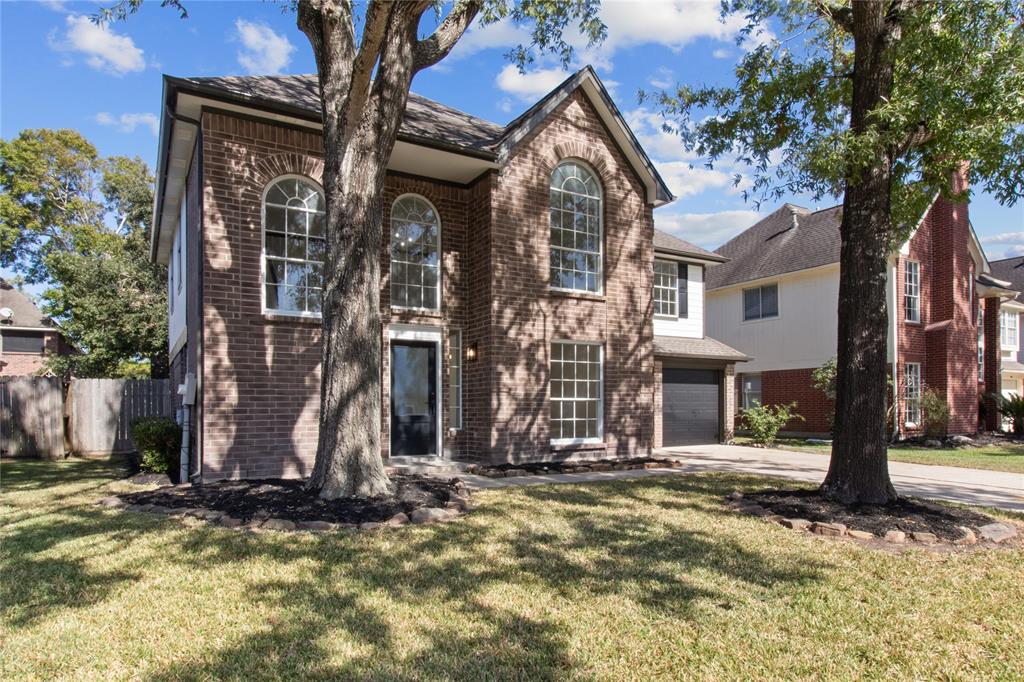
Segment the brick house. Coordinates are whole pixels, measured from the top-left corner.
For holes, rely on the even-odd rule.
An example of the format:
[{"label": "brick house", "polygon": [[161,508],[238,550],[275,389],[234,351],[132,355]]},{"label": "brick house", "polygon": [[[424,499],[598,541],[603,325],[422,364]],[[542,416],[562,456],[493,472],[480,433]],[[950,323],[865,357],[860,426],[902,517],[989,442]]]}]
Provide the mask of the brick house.
[{"label": "brick house", "polygon": [[[832,406],[824,394],[813,386],[812,371],[836,355],[841,206],[814,211],[787,203],[716,250],[731,261],[709,272],[707,302],[710,334],[738,349],[756,355],[736,380],[737,405],[797,403],[796,412],[806,419],[789,423],[786,431],[827,436]],[[979,427],[979,402],[989,390],[999,390],[999,311],[1001,301],[1015,297],[1008,283],[997,280],[969,221],[968,206],[936,196],[906,242],[891,255],[887,275],[889,331],[888,358],[896,392],[895,429],[901,438],[922,432],[921,396],[926,387],[938,391],[950,406],[949,434],[975,433]],[[997,422],[989,420],[987,428],[995,428]]]},{"label": "brick house", "polygon": [[28,296],[0,277],[0,377],[46,374],[46,357],[51,354],[74,352],[54,323],[38,309]]},{"label": "brick house", "polygon": [[[703,273],[726,259],[654,230],[652,210],[674,199],[591,68],[579,71],[505,127],[412,94],[388,168],[384,192],[385,239],[381,246],[382,450],[385,457],[421,456],[495,462],[643,455],[659,444],[731,436],[731,392],[724,388],[745,356],[704,336]],[[315,76],[165,79],[152,257],[168,266],[171,375],[179,384],[180,414],[189,434],[189,469],[199,479],[309,474],[316,446],[320,375],[320,272],[324,249],[320,106]],[[671,396],[687,393],[679,386],[692,386],[700,397],[681,407]]]},{"label": "brick house", "polygon": [[[1021,331],[1024,320],[1024,304],[1016,299],[1002,303],[999,319],[1000,367],[1001,392],[1005,396],[1024,395],[1024,336]],[[1015,291],[1024,291],[1024,255],[991,262],[992,274],[996,279],[1006,282]]]}]

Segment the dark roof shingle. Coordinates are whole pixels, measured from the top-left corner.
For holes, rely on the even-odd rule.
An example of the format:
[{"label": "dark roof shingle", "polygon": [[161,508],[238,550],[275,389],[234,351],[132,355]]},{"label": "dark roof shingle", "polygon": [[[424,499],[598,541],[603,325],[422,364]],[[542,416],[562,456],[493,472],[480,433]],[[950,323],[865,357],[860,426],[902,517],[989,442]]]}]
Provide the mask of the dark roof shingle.
[{"label": "dark roof shingle", "polygon": [[1020,256],[994,261],[990,261],[991,275],[997,279],[1010,283],[1012,289],[1016,291],[1024,292],[1024,256]]},{"label": "dark roof shingle", "polygon": [[7,281],[0,277],[0,309],[7,308],[12,309],[13,315],[9,321],[4,321],[3,324],[11,326],[37,328],[53,328],[53,323],[47,316],[46,317],[24,292],[20,291]]},{"label": "dark roof shingle", "polygon": [[706,277],[708,290],[839,262],[841,245],[840,230],[842,207],[838,206],[813,212],[807,209],[790,204],[786,204],[716,250],[717,253],[728,258],[729,262],[708,270]]},{"label": "dark roof shingle", "polygon": [[654,251],[699,258],[721,263],[729,259],[718,254],[702,248],[661,230],[655,229],[654,234]]},{"label": "dark roof shingle", "polygon": [[[497,145],[505,130],[503,126],[471,115],[414,93],[410,94],[400,134],[442,142],[462,148],[490,152]],[[252,102],[278,105],[286,104],[318,117],[322,114],[316,74],[277,76],[245,76],[178,78],[176,82],[186,86],[190,84],[204,90],[221,91]]]},{"label": "dark roof shingle", "polygon": [[715,339],[709,337],[697,338],[662,336],[654,336],[654,347],[655,355],[703,359],[722,360],[740,362],[751,360],[749,356]]}]

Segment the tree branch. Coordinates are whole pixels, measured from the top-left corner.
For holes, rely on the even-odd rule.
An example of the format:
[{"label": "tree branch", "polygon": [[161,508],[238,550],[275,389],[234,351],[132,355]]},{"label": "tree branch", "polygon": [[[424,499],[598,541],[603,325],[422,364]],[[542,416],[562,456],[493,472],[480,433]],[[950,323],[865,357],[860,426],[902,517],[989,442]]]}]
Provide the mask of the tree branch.
[{"label": "tree branch", "polygon": [[[383,41],[395,4],[394,0],[371,0],[366,12],[361,43],[353,64],[351,84],[349,90],[349,112],[362,112],[368,97],[374,69],[382,49]],[[355,122],[347,120],[347,125],[350,126]]]},{"label": "tree branch", "polygon": [[826,0],[815,0],[815,6],[819,14],[825,18],[838,26],[848,33],[853,33],[853,15],[851,7],[843,7],[834,5]]},{"label": "tree branch", "polygon": [[481,7],[481,2],[477,0],[464,0],[456,4],[448,15],[431,36],[423,40],[417,41],[414,50],[413,74],[433,65],[445,58],[474,20]]}]

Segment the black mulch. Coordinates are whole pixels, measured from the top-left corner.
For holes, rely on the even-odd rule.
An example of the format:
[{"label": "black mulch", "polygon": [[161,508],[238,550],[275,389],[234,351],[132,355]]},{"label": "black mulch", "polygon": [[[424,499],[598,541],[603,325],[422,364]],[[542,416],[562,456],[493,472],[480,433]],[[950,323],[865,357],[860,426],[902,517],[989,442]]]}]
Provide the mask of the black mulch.
[{"label": "black mulch", "polygon": [[574,460],[539,462],[490,464],[479,466],[479,470],[504,472],[511,470],[523,470],[531,474],[547,474],[570,473],[581,467],[590,467],[594,465],[603,465],[618,466],[623,468],[632,467],[641,468],[645,464],[651,463],[670,466],[672,461],[665,458],[638,457],[629,459],[601,460]]},{"label": "black mulch", "polygon": [[212,482],[188,487],[167,487],[119,496],[128,504],[153,505],[170,508],[200,508],[219,511],[248,523],[257,513],[267,517],[283,519],[297,522],[318,520],[343,524],[386,521],[400,512],[408,514],[419,507],[442,507],[456,495],[455,479],[444,481],[416,475],[391,475],[396,493],[392,496],[367,499],[357,498],[345,498],[331,501],[325,500],[306,490],[303,480],[272,479]]},{"label": "black mulch", "polygon": [[906,532],[929,532],[944,540],[953,541],[964,535],[957,527],[964,526],[974,529],[995,521],[990,517],[974,511],[910,497],[903,497],[887,505],[861,505],[847,506],[822,498],[817,490],[771,490],[744,494],[743,501],[755,503],[785,518],[797,518],[821,522],[842,523],[850,529],[866,531],[882,537],[888,530],[900,530]]}]

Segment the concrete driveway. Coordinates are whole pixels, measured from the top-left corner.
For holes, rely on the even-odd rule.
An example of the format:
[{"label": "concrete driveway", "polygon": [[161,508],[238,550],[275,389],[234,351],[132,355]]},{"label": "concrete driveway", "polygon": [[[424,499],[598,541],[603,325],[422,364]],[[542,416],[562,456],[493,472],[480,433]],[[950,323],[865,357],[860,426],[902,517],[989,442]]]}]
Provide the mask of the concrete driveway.
[{"label": "concrete driveway", "polygon": [[[1020,512],[1024,512],[1024,474],[1020,474],[965,468],[890,462],[889,467],[893,483],[900,494],[994,507]],[[787,478],[804,481],[821,482],[827,471],[829,458],[823,455],[728,445],[703,445],[670,447],[657,450],[656,454],[680,460],[687,465],[683,472],[704,471],[720,471]]]}]

